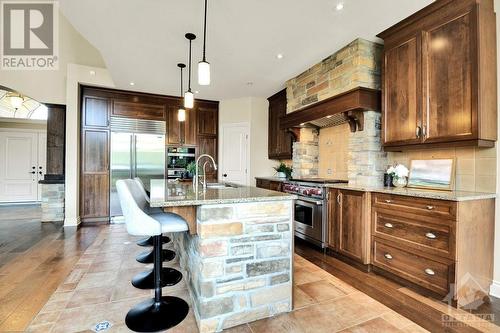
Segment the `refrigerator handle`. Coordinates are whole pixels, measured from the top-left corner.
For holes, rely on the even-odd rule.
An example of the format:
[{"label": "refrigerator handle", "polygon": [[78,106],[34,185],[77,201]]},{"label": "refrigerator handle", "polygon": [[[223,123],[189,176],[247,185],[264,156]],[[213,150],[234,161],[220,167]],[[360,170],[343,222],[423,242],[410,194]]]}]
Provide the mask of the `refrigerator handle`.
[{"label": "refrigerator handle", "polygon": [[129,173],[130,179],[133,179],[134,175],[134,173],[133,169],[135,164],[134,149],[135,144],[134,141],[135,136],[136,135],[132,134],[130,136],[130,146],[129,144],[130,150],[130,164]]}]

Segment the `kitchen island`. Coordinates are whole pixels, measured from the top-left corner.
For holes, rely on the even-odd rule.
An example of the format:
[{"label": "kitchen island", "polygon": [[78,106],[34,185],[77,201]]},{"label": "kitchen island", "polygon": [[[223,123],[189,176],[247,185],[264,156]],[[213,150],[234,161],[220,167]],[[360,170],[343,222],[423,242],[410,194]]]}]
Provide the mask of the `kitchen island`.
[{"label": "kitchen island", "polygon": [[201,185],[196,192],[192,184],[168,183],[164,180],[151,180],[151,207],[160,207],[169,212],[176,212],[187,220],[190,228],[189,232],[173,236],[174,244],[182,268],[186,273],[187,283],[192,300],[192,306],[200,332],[217,332],[224,329],[292,310],[293,214],[293,195],[246,186],[216,185],[204,190]]}]

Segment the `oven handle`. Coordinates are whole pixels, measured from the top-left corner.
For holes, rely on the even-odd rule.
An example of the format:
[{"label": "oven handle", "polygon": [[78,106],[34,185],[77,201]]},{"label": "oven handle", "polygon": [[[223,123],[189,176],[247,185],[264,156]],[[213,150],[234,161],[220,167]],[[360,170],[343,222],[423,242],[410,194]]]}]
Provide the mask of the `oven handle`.
[{"label": "oven handle", "polygon": [[301,204],[305,206],[319,206],[323,205],[323,201],[319,200],[310,200],[299,198],[301,199],[296,200],[297,205],[298,204]]}]

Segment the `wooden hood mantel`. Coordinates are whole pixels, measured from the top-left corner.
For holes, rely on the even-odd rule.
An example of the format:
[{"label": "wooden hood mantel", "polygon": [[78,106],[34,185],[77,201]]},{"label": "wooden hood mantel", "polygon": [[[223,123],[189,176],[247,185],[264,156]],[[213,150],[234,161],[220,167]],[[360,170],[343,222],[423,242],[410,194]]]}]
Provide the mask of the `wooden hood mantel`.
[{"label": "wooden hood mantel", "polygon": [[300,127],[304,124],[317,120],[331,116],[342,114],[350,126],[352,132],[363,130],[363,111],[375,111],[380,112],[381,108],[381,91],[363,87],[359,87],[340,94],[306,107],[297,111],[288,114],[281,118],[280,123],[280,129],[286,129],[296,127]]}]

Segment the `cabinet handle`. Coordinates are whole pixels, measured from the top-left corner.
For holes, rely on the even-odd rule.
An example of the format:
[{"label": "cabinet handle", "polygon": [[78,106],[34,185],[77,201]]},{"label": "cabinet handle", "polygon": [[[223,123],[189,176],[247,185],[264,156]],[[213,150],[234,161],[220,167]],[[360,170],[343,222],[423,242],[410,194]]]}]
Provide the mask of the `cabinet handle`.
[{"label": "cabinet handle", "polygon": [[391,254],[387,253],[383,255],[385,256],[384,257],[388,260],[392,260],[393,258]]},{"label": "cabinet handle", "polygon": [[425,207],[429,210],[433,210],[435,207],[431,205],[429,205]]},{"label": "cabinet handle", "polygon": [[392,200],[386,199],[385,202],[388,203],[392,203]]},{"label": "cabinet handle", "polygon": [[393,224],[389,223],[385,223],[384,226],[388,228],[393,228]]},{"label": "cabinet handle", "polygon": [[437,237],[434,233],[430,232],[429,232],[425,234],[426,238],[431,239],[436,239]]},{"label": "cabinet handle", "polygon": [[426,125],[423,125],[422,128],[422,135],[424,138],[427,137],[427,129]]},{"label": "cabinet handle", "polygon": [[340,193],[339,195],[338,193],[336,200],[337,198],[337,202],[340,206],[341,204]]},{"label": "cabinet handle", "polygon": [[422,134],[422,128],[419,126],[417,126],[415,132],[416,138],[420,138]]},{"label": "cabinet handle", "polygon": [[428,268],[427,267],[424,271],[427,275],[434,276],[435,274],[435,273],[432,269]]}]

